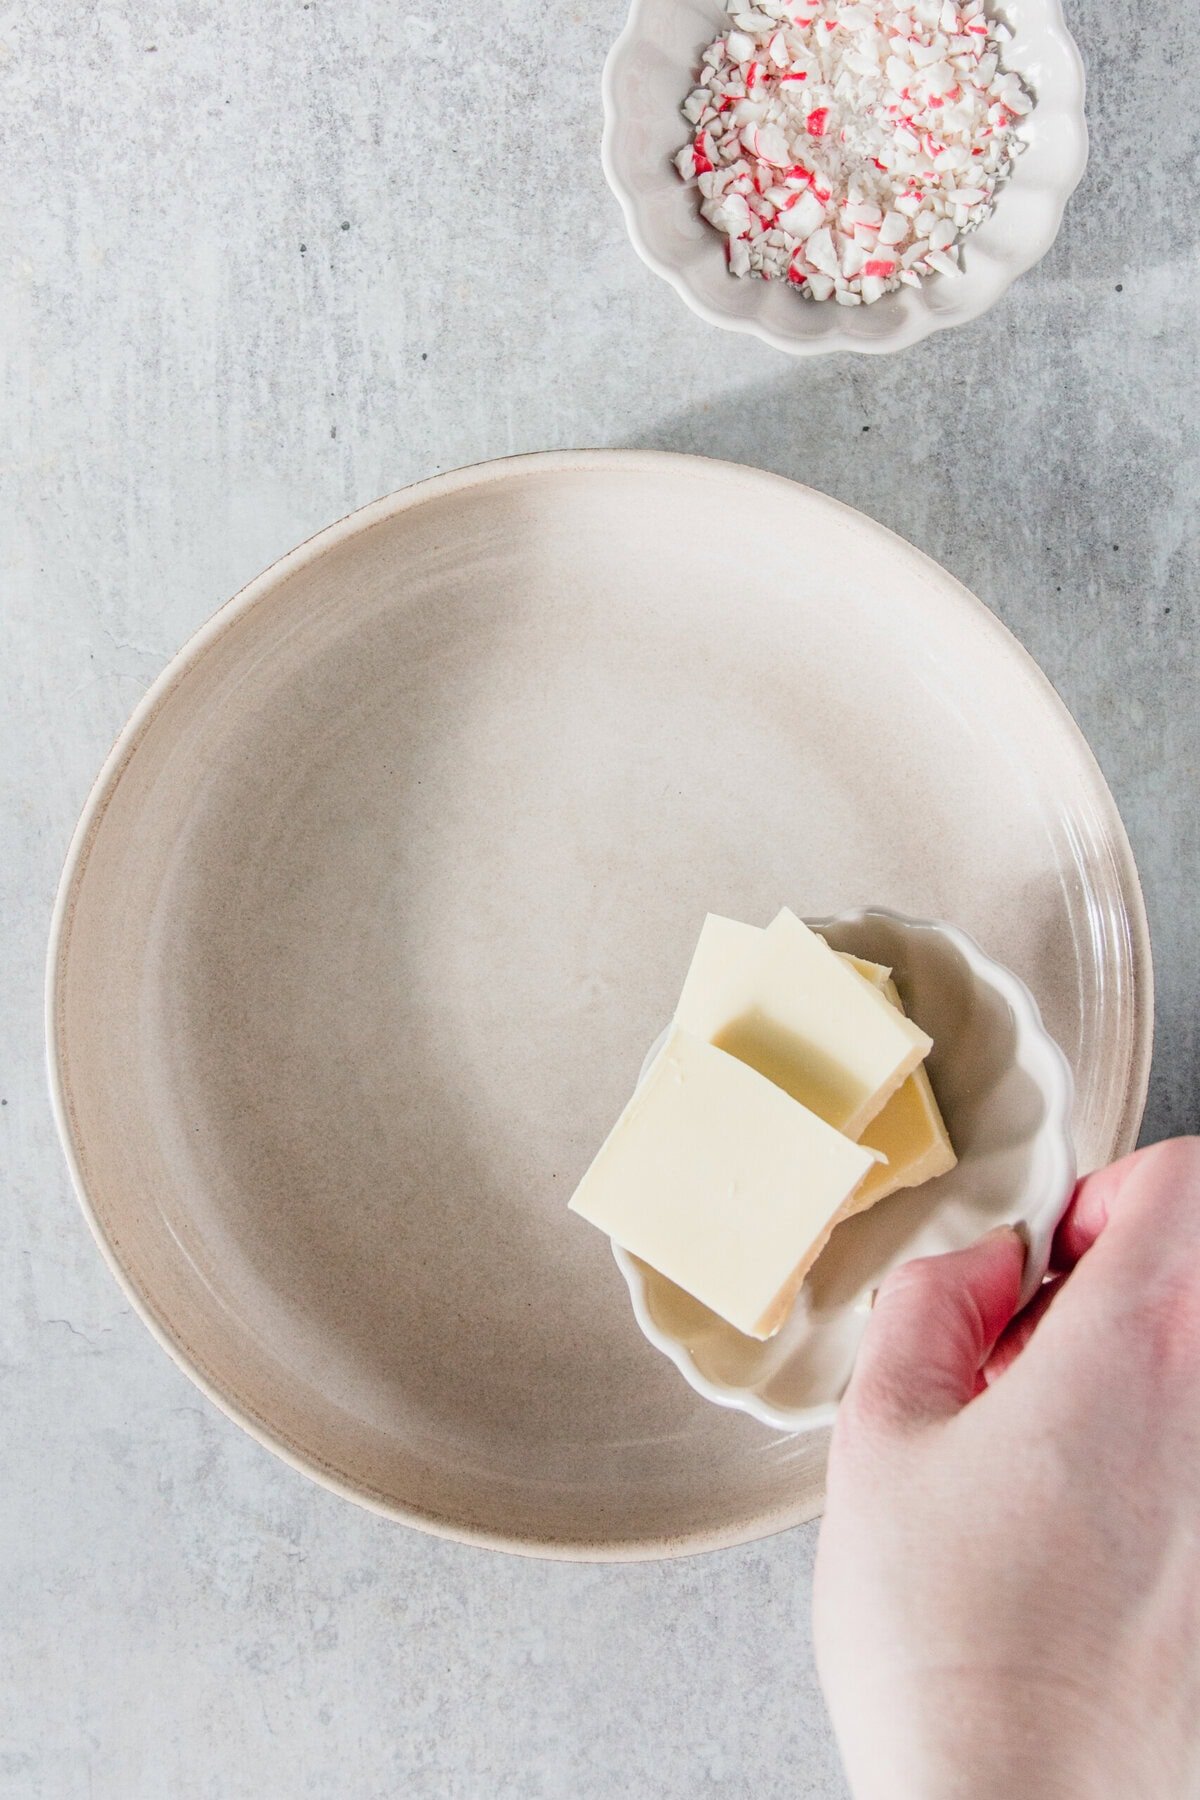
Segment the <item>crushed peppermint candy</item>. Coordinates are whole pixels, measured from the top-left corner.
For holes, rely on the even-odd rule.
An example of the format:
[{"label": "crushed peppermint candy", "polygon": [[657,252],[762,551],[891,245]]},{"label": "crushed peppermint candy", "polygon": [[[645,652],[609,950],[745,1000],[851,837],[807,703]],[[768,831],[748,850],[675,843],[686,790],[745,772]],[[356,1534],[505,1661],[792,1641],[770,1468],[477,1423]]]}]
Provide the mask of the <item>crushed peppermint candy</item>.
[{"label": "crushed peppermint candy", "polygon": [[1001,68],[1001,52],[1012,33],[985,13],[985,0],[758,0],[753,7],[727,0],[731,26],[704,53],[699,83],[681,109],[695,133],[674,159],[680,177],[699,186],[702,216],[726,237],[727,264],[734,275],[787,280],[810,299],[869,305],[901,285],[918,286],[927,274],[959,272],[957,242],[986,218],[1023,145],[1015,124],[1033,106],[1017,75]]}]

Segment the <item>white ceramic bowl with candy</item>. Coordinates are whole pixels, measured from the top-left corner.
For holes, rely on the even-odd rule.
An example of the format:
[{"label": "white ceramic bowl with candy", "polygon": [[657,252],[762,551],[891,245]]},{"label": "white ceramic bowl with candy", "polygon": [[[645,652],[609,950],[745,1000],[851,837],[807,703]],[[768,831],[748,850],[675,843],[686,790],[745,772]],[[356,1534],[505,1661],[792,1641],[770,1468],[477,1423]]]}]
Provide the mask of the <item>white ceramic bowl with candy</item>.
[{"label": "white ceramic bowl with candy", "polygon": [[833,946],[891,967],[910,1017],[934,1038],[928,1071],[958,1157],[957,1168],[921,1186],[898,1192],[838,1226],[805,1281],[792,1311],[777,1335],[764,1342],[745,1336],[683,1290],[614,1242],[614,1256],[627,1284],[637,1322],[648,1341],[672,1360],[693,1390],[716,1404],[745,1412],[776,1431],[806,1432],[830,1425],[847,1383],[876,1290],[889,1271],[910,1258],[965,1247],[997,1224],[1015,1224],[1027,1239],[1023,1302],[1029,1302],[1046,1274],[1054,1231],[1073,1191],[1076,1170],[1071,1127],[1073,1084],[1068,1063],[1043,1024],[1037,1004],[1026,985],[957,927],[870,908],[811,922]]},{"label": "white ceramic bowl with candy", "polygon": [[737,279],[728,271],[724,237],[700,216],[698,190],[682,181],[673,162],[689,132],[680,107],[693,89],[705,47],[731,24],[723,0],[633,0],[628,20],[605,65],[603,163],[609,183],[622,206],[632,242],[642,258],[708,323],[755,336],[792,355],[809,355],[841,350],[880,353],[907,348],[932,332],[976,318],[1001,297],[1016,278],[1044,256],[1056,237],[1067,201],[1083,173],[1087,155],[1083,65],[1057,0],[1013,0],[1002,11],[1011,39],[1004,44],[1003,60],[1035,102],[1015,126],[1023,147],[1010,179],[998,190],[992,213],[962,240],[960,273],[929,276],[917,287],[902,286],[869,304],[845,305],[802,297],[786,280]]}]

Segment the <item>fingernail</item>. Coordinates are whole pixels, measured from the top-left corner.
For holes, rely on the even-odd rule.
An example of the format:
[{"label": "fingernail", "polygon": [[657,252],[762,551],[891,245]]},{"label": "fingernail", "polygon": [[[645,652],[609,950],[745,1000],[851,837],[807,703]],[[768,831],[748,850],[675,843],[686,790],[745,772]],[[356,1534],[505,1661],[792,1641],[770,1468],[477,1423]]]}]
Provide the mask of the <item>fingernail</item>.
[{"label": "fingernail", "polygon": [[1020,1244],[1024,1253],[1028,1254],[1029,1242],[1028,1227],[1021,1221],[999,1225],[989,1229],[979,1241],[983,1243],[1015,1238]]}]

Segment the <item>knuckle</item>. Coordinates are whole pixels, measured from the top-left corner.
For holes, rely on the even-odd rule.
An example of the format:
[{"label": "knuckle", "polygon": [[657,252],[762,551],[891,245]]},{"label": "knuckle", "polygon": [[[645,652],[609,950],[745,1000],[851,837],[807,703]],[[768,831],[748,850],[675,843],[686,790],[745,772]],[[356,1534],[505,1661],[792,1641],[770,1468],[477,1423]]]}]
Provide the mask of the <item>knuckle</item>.
[{"label": "knuckle", "polygon": [[902,1307],[908,1318],[910,1331],[923,1335],[930,1332],[957,1339],[964,1324],[974,1329],[978,1322],[977,1309],[959,1286],[947,1281],[946,1258],[932,1256],[915,1259],[894,1270],[881,1287],[876,1306]]},{"label": "knuckle", "polygon": [[891,1370],[875,1370],[869,1380],[860,1379],[852,1382],[838,1413],[835,1438],[840,1455],[860,1466],[873,1461],[882,1440],[890,1436],[905,1420],[908,1410],[906,1389]]},{"label": "knuckle", "polygon": [[942,1285],[937,1258],[928,1256],[911,1259],[891,1270],[885,1277],[879,1288],[876,1305],[883,1301],[892,1303],[901,1298],[913,1297],[920,1301],[930,1300],[940,1292]]}]

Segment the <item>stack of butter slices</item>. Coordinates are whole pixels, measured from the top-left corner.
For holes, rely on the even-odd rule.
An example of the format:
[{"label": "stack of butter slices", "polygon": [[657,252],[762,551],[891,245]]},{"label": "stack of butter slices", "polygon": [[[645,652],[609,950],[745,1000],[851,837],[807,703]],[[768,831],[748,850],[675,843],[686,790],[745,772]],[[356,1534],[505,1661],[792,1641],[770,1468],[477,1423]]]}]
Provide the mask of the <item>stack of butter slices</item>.
[{"label": "stack of butter slices", "polygon": [[888,968],[837,952],[786,908],[765,930],[711,914],[704,925],[666,1041],[569,1203],[572,1209],[750,1337],[769,1339],[785,1319],[808,1272],[839,1221],[952,1168],[956,1159],[924,1065],[933,1042],[906,1014]]}]

